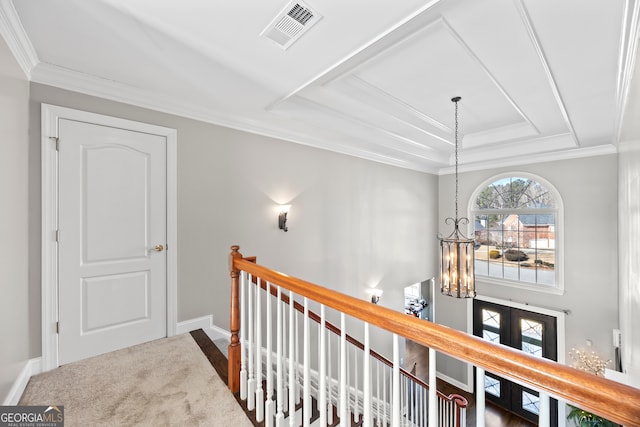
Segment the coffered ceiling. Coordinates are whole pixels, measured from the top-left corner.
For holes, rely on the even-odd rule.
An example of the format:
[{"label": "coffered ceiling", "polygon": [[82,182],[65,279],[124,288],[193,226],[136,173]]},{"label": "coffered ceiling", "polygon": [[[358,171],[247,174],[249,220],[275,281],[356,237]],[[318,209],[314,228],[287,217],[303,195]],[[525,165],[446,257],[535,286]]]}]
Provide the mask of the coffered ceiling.
[{"label": "coffered ceiling", "polygon": [[460,95],[460,167],[468,169],[615,152],[625,125],[623,118],[630,94],[637,94],[640,83],[632,79],[638,39],[639,0],[405,0],[397,2],[378,0],[312,0],[290,3],[280,0],[245,2],[190,0],[0,0],[0,31],[31,81],[42,83],[412,169],[435,173],[449,171],[454,159],[454,106],[450,99]]}]

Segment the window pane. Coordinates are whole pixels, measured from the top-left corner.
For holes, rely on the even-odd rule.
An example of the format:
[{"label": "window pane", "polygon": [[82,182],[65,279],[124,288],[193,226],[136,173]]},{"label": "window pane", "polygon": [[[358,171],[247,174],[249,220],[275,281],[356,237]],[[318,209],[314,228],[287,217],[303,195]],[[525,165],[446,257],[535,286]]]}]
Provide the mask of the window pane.
[{"label": "window pane", "polygon": [[495,328],[499,328],[500,326],[500,313],[495,311],[484,309],[482,311],[483,321],[483,325]]},{"label": "window pane", "polygon": [[495,343],[500,343],[500,335],[497,333],[485,329],[484,331],[483,329],[483,339],[490,342]]},{"label": "window pane", "polygon": [[[497,180],[482,190],[475,199],[474,218],[475,258],[476,275],[500,278],[516,281],[549,285],[555,285],[556,251],[556,214],[552,211],[558,206],[553,195],[545,186],[531,179],[516,176]],[[534,209],[544,209],[545,213],[534,213]]]},{"label": "window pane", "polygon": [[543,351],[542,343],[543,333],[543,325],[542,323],[526,319],[521,319],[520,324],[521,339],[522,343],[521,350],[527,353],[535,356],[542,357]]},{"label": "window pane", "polygon": [[528,178],[516,177],[510,177],[493,182],[480,192],[475,201],[475,209],[511,209],[534,208],[553,208],[557,206],[551,193],[541,184]]},{"label": "window pane", "polygon": [[475,254],[477,274],[533,283],[555,284],[555,230],[548,222],[554,223],[554,215],[533,215],[511,214],[505,215],[476,216],[476,226],[481,228],[476,234]]},{"label": "window pane", "polygon": [[523,390],[522,393],[522,405],[524,409],[534,414],[538,415],[539,413],[540,401],[539,396],[535,395]]},{"label": "window pane", "polygon": [[500,381],[494,378],[489,376],[485,376],[485,391],[495,396],[500,397]]}]

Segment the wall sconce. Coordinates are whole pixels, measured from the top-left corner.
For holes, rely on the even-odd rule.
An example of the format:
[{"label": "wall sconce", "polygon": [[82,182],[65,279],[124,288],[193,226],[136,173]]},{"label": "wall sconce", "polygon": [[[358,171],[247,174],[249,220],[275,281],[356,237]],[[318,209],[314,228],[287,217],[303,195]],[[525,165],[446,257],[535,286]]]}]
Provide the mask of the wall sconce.
[{"label": "wall sconce", "polygon": [[377,304],[379,301],[381,294],[382,296],[383,290],[378,288],[374,288],[372,289],[371,290],[371,301],[373,304]]},{"label": "wall sconce", "polygon": [[278,227],[285,232],[289,231],[286,225],[287,219],[287,215],[290,209],[291,205],[279,205],[278,210],[279,214],[278,215]]}]

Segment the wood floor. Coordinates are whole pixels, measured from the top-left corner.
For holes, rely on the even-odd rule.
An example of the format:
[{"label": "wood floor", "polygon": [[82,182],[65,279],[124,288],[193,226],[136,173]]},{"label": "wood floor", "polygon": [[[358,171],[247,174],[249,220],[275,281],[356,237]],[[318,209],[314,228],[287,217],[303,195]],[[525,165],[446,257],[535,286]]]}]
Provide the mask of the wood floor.
[{"label": "wood floor", "polygon": [[[190,333],[222,380],[223,382],[228,383],[228,361],[224,354],[221,352],[202,329],[199,329],[191,332]],[[260,427],[264,427],[264,422],[258,424],[255,420],[255,416],[254,411],[248,411],[244,402],[239,397],[238,393],[234,394],[234,395],[239,404],[248,415],[249,420],[253,423],[254,426]]]},{"label": "wood floor", "polygon": [[[494,405],[490,402],[486,402],[485,425],[492,427],[531,427],[536,425]],[[406,342],[405,365],[409,371],[415,365],[415,375],[423,381],[428,382],[428,349],[420,344],[407,340]],[[470,404],[467,410],[467,426],[476,426],[476,421],[475,400],[474,395],[466,392],[443,381],[438,378],[437,383],[438,390],[447,395],[455,393],[465,397]]]},{"label": "wood floor", "polygon": [[[190,333],[212,365],[222,380],[227,384],[228,376],[228,370],[227,359],[206,334],[203,330],[199,329]],[[500,409],[487,402],[485,417],[485,425],[491,427],[531,427],[535,425],[514,415]],[[411,341],[407,341],[405,358],[407,366],[412,366],[415,362],[416,376],[428,383],[428,349]],[[469,407],[467,411],[467,426],[476,426],[475,407],[475,401],[474,396],[438,379],[438,389],[445,394],[457,393],[465,397],[469,403]],[[265,423],[256,423],[254,411],[248,411],[244,403],[236,393],[235,398],[248,415],[254,426],[263,427]]]},{"label": "wood floor", "polygon": [[[226,357],[211,340],[205,332],[201,329],[192,331],[190,333],[203,352],[222,380],[226,383],[228,383],[228,361]],[[246,402],[240,399],[239,393],[235,393],[234,396],[254,426],[260,427],[264,427],[265,422],[255,422],[255,411],[249,411],[246,406]],[[312,419],[318,418],[318,413],[312,410]],[[356,424],[352,422],[352,426],[356,427]],[[336,423],[337,425],[337,415],[335,415]]]}]

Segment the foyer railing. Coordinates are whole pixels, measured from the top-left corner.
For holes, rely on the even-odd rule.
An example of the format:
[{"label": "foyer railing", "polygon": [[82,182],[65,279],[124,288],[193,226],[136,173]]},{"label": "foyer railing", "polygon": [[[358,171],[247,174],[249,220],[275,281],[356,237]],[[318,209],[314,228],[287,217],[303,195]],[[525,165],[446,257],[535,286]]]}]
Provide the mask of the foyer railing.
[{"label": "foyer railing", "polygon": [[[459,331],[409,316],[266,268],[241,255],[238,246],[233,246],[230,256],[231,288],[229,364],[229,388],[250,399],[265,395],[261,383],[263,362],[266,368],[267,393],[264,406],[254,404],[257,419],[265,419],[267,427],[273,415],[276,425],[285,424],[285,413],[289,412],[289,425],[299,425],[293,414],[299,401],[297,393],[279,393],[286,388],[294,391],[299,389],[295,384],[302,384],[302,396],[311,396],[312,378],[316,378],[313,389],[329,391],[318,395],[318,408],[329,408],[331,401],[335,401],[332,373],[326,373],[326,366],[320,362],[318,372],[310,372],[309,327],[309,301],[320,303],[320,331],[326,327],[325,307],[340,312],[340,343],[346,342],[345,323],[346,316],[362,320],[364,324],[363,335],[364,354],[369,354],[369,326],[376,326],[392,333],[394,352],[388,389],[391,404],[387,405],[372,391],[370,375],[362,375],[362,390],[347,391],[350,381],[358,381],[355,372],[346,372],[347,363],[340,363],[337,401],[337,414],[344,421],[352,416],[347,401],[362,402],[362,413],[355,413],[361,418],[363,426],[378,425],[417,425],[415,421],[427,417],[429,427],[439,426],[436,388],[435,354],[440,352],[471,364],[482,374],[485,370],[523,384],[539,392],[544,415],[549,396],[560,399],[617,423],[628,426],[640,426],[640,390],[545,359],[537,358],[508,347],[491,343]],[[287,293],[292,300],[295,294],[304,300],[303,326],[296,326],[294,305],[288,305],[289,327],[276,328],[276,348],[274,353],[269,323],[273,313],[265,313],[267,334],[266,355],[258,351],[254,368],[252,358],[244,362],[241,341],[262,349],[261,334],[256,335],[255,342],[249,326],[248,337],[240,336],[240,324],[246,322],[250,326],[253,322],[250,316],[263,317],[261,311],[244,313],[240,309],[242,298],[251,298],[251,293],[241,295],[240,282],[245,273],[263,281],[281,297]],[[411,400],[415,396],[400,382],[398,336],[409,339],[429,348],[429,387],[426,410],[423,404],[401,406],[403,392]],[[311,425],[311,399],[302,399],[302,425]],[[319,354],[327,354],[326,334],[318,334]],[[362,372],[371,372],[371,359],[366,357],[362,359]],[[341,362],[346,362],[346,346],[341,344],[337,356]],[[295,328],[302,328],[304,338],[302,343],[296,343]],[[320,425],[327,425],[327,410],[320,410]],[[286,356],[282,347],[285,335],[289,337],[289,349]],[[279,316],[284,316],[284,302],[276,305]],[[288,363],[288,375],[284,377],[282,365]],[[385,410],[390,411],[384,417],[378,413]],[[477,416],[479,425],[484,414]],[[546,425],[541,414],[540,425]],[[269,390],[276,390],[276,395],[270,394]],[[240,388],[247,384],[250,390]],[[281,355],[272,360],[273,354]],[[275,374],[276,386],[272,383]],[[271,370],[275,366],[278,373]]]},{"label": "foyer railing", "polygon": [[[323,363],[327,383],[322,392],[318,390],[318,371],[311,373],[312,397],[317,400],[320,393],[326,393],[327,407],[327,423],[333,423],[333,407],[340,405],[340,383],[333,381],[332,366],[339,363],[331,360],[332,347],[341,351],[345,348],[345,361],[340,360],[340,368],[346,360],[346,383],[344,403],[347,412],[357,421],[364,412],[364,396],[361,386],[365,384],[364,373],[360,372],[359,366],[369,364],[367,379],[372,400],[372,415],[377,425],[387,425],[391,416],[391,379],[393,375],[393,363],[377,352],[369,348],[367,361],[365,345],[346,332],[342,341],[342,329],[325,319],[326,317],[309,310],[289,296],[278,292],[279,287],[240,271],[240,309],[258,313],[268,311],[264,319],[253,315],[247,316],[245,327],[248,337],[243,335],[242,327],[240,343],[249,348],[241,352],[241,379],[246,371],[247,381],[256,377],[255,368],[259,362],[254,360],[258,351],[261,355],[262,372],[269,379],[279,368],[283,369],[283,376],[289,378],[288,363],[282,368],[273,361],[282,358],[293,360],[293,382],[297,405],[299,399],[302,374],[305,368],[300,366],[298,347],[294,345],[294,353],[287,354],[287,344],[283,343],[284,349],[277,348],[274,355],[273,345],[268,342],[269,337],[273,338],[272,303],[283,304],[284,309],[292,305],[296,315],[293,320],[294,334],[289,338],[299,340],[299,320],[306,317],[318,327],[318,334],[327,333],[324,338],[326,352],[319,351],[317,364]],[[429,385],[400,366],[399,371],[400,391],[400,406],[405,425],[422,426],[427,424],[428,391]],[[454,394],[447,396],[437,390],[439,427],[465,426],[467,401],[464,397]],[[282,340],[287,341],[286,329],[288,323],[277,316],[275,328],[283,328]],[[274,396],[269,394],[272,386],[266,382],[266,407],[270,406]],[[256,331],[267,328],[267,342],[259,337]],[[255,380],[247,394],[253,395]],[[262,340],[262,349],[257,349],[258,339]],[[251,408],[257,405],[251,396]],[[282,390],[278,387],[275,391],[288,393]],[[250,257],[250,261],[255,263],[255,257]],[[262,290],[268,298],[261,297]],[[265,417],[269,418],[270,414],[268,409]],[[246,398],[243,391],[241,397]],[[263,321],[266,327],[262,329]]]}]

